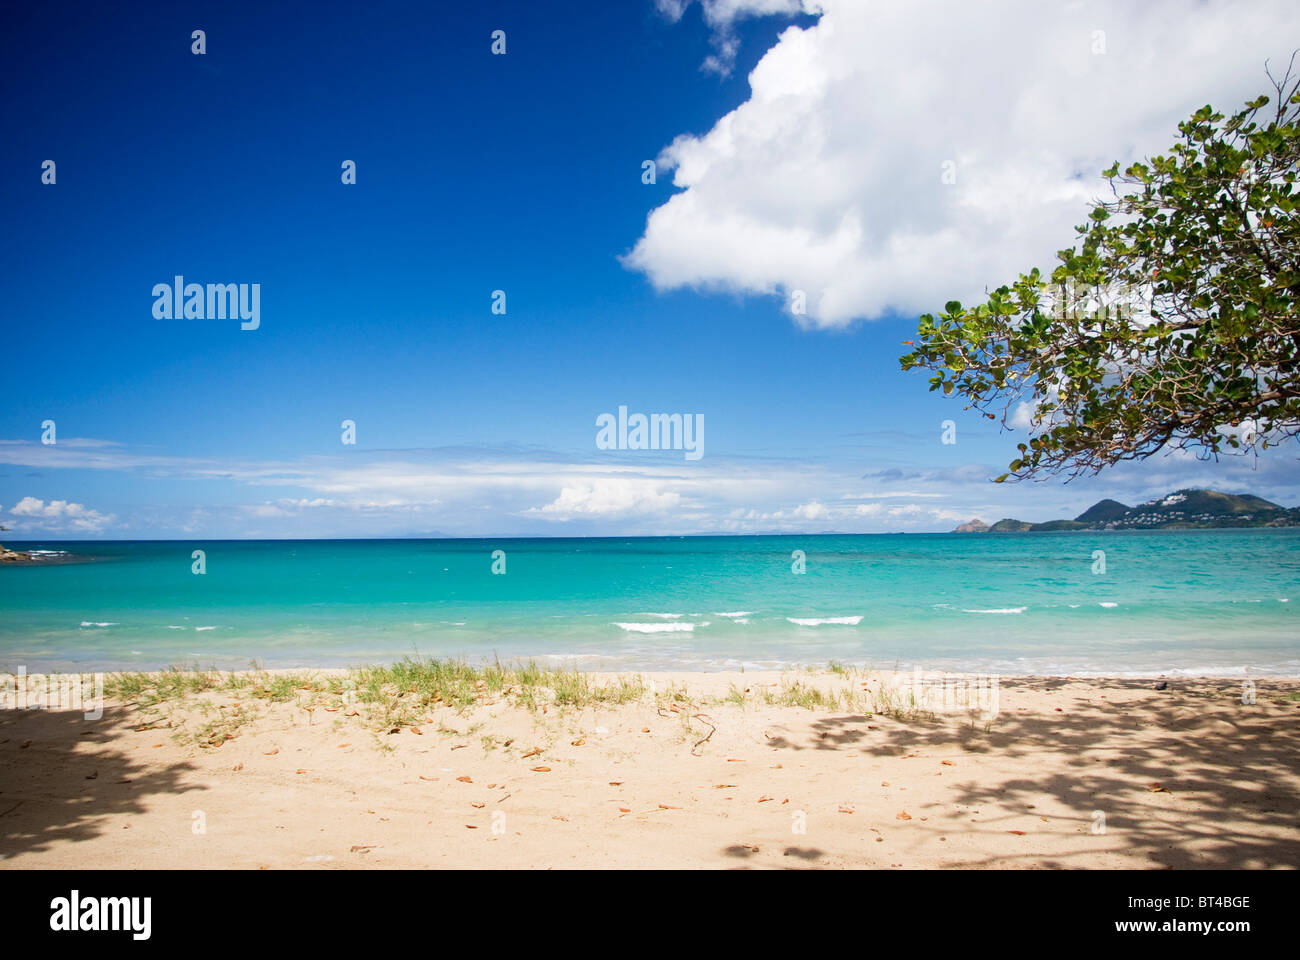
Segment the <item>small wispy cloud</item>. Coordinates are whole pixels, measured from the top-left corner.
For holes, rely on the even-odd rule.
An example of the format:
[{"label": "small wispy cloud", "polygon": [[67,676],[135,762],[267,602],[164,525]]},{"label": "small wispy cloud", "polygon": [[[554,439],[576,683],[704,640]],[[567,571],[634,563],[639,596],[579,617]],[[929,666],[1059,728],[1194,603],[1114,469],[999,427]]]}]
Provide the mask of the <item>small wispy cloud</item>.
[{"label": "small wispy cloud", "polygon": [[800,12],[817,13],[821,6],[817,3],[798,0],[656,0],[657,10],[675,24],[693,3],[698,2],[711,33],[710,39],[714,52],[706,58],[702,66],[705,71],[725,77],[731,75],[739,50],[739,40],[734,26],[741,20],[766,16],[792,16]]}]

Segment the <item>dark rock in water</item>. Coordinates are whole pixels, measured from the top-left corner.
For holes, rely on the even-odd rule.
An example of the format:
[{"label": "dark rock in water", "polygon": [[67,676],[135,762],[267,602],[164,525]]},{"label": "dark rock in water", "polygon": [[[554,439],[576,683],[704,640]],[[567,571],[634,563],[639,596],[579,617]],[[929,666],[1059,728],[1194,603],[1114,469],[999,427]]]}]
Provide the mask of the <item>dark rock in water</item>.
[{"label": "dark rock in water", "polygon": [[1161,681],[1154,685],[1154,690],[1161,691],[1166,690],[1168,685],[1166,681]]}]

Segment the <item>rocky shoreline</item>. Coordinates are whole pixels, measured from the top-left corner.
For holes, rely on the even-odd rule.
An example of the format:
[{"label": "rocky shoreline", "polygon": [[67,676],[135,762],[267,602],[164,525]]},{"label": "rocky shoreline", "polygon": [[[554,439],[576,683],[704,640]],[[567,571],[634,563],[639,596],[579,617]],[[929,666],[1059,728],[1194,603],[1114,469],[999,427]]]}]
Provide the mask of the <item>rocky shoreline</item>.
[{"label": "rocky shoreline", "polygon": [[10,549],[0,543],[0,565],[47,565],[80,561],[85,560],[60,551],[36,551],[30,552]]}]

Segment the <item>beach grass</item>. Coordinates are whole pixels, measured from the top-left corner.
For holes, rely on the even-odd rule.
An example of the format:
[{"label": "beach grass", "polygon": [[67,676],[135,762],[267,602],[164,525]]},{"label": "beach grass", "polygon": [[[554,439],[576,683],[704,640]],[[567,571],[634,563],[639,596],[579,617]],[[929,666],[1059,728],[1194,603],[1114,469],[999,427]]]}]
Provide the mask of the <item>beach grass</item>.
[{"label": "beach grass", "polygon": [[203,745],[210,745],[257,715],[245,700],[281,703],[297,700],[305,711],[321,708],[332,712],[347,707],[349,714],[362,715],[376,728],[391,729],[427,723],[432,710],[446,708],[460,712],[501,699],[531,710],[619,705],[646,698],[649,688],[640,676],[620,676],[610,680],[573,670],[545,669],[532,662],[505,667],[499,663],[478,667],[461,660],[405,659],[391,665],[363,667],[337,673],[270,671],[255,667],[249,671],[227,672],[189,667],[173,667],[163,671],[114,673],[104,679],[104,692],[107,698],[138,706],[152,722],[161,718],[161,709],[168,705],[191,705],[204,694],[217,693],[239,698],[199,731],[195,738]]},{"label": "beach grass", "polygon": [[[144,723],[170,727],[168,706],[198,706],[206,722],[186,734],[203,747],[219,746],[259,716],[258,704],[296,702],[312,718],[317,709],[361,718],[377,733],[434,723],[434,711],[449,710],[460,715],[486,705],[504,703],[536,712],[603,707],[642,702],[689,717],[691,710],[724,705],[741,708],[771,706],[915,720],[932,715],[907,692],[868,671],[833,662],[821,671],[798,672],[761,687],[731,685],[723,695],[695,695],[676,682],[660,688],[639,674],[612,676],[538,666],[537,662],[474,665],[464,660],[408,657],[390,665],[367,666],[343,671],[268,671],[255,664],[250,670],[233,672],[178,666],[163,671],[113,673],[104,679],[105,696],[141,708]],[[229,696],[230,701],[216,706],[207,695]]]}]

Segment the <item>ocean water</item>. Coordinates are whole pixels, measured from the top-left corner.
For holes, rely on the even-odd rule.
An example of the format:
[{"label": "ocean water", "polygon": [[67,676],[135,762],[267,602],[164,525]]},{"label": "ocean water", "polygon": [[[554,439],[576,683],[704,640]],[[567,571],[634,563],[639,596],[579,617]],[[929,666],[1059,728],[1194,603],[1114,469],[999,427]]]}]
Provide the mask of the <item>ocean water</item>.
[{"label": "ocean water", "polygon": [[[409,655],[464,657],[472,661],[530,659],[586,669],[756,669],[836,661],[879,668],[967,670],[1003,674],[1300,674],[1300,530],[1256,529],[1229,531],[559,539],[8,543],[14,547],[68,552],[87,561],[0,569],[0,669],[159,669],[170,665],[324,667],[385,663]],[[206,574],[191,573],[194,549],[206,551]],[[492,551],[504,550],[506,573],[492,574]],[[805,574],[793,573],[795,550],[805,553]],[[1104,573],[1093,554],[1104,551]]]}]

